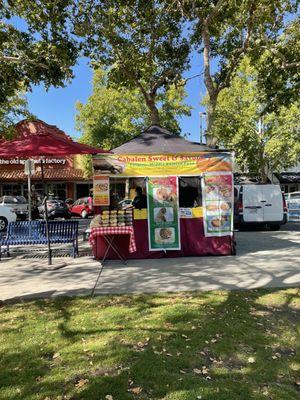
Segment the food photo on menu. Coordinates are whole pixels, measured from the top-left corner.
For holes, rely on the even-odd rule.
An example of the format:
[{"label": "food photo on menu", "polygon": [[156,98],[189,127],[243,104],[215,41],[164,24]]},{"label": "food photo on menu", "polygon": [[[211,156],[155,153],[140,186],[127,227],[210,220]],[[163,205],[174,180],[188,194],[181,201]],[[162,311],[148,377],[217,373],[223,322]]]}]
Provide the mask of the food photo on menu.
[{"label": "food photo on menu", "polygon": [[219,214],[221,215],[217,215],[207,216],[207,222],[208,230],[211,231],[229,231],[231,227],[231,219],[229,215]]},{"label": "food photo on menu", "polygon": [[221,212],[224,213],[230,213],[231,209],[231,203],[223,201],[211,201],[206,204],[206,211],[208,215],[214,215]]},{"label": "food photo on menu", "polygon": [[207,201],[208,200],[217,200],[219,199],[230,200],[232,196],[232,189],[230,185],[225,185],[219,186],[211,184],[207,184],[205,188],[205,193]]},{"label": "food photo on menu", "polygon": [[95,186],[98,191],[107,191],[109,186],[110,185],[106,182],[104,183],[100,183],[95,185]]},{"label": "food photo on menu", "polygon": [[175,241],[175,230],[173,227],[169,227],[167,228],[155,228],[155,241],[157,244],[161,244],[174,243]]},{"label": "food photo on menu", "polygon": [[173,222],[174,218],[174,212],[172,207],[158,207],[154,208],[154,218],[155,222],[160,223],[169,222]]},{"label": "food photo on menu", "polygon": [[177,198],[176,192],[175,194],[171,186],[161,186],[153,189],[153,197],[154,201],[159,203],[166,202],[176,202]]},{"label": "food photo on menu", "polygon": [[224,198],[225,199],[231,199],[232,195],[232,187],[229,185],[224,185],[219,187],[219,191],[220,197]]}]

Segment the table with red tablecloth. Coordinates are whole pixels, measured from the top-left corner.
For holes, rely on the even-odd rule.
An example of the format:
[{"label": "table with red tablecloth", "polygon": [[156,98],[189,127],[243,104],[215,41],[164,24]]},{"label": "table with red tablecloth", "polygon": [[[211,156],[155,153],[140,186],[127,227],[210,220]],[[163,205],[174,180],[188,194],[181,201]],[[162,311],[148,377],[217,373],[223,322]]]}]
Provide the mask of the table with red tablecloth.
[{"label": "table with red tablecloth", "polygon": [[[97,259],[100,259],[104,257],[107,247],[110,242],[107,238],[109,237],[114,242],[114,246],[127,258],[127,255],[136,251],[136,245],[134,231],[133,226],[117,226],[115,227],[95,227],[91,228],[89,239],[94,251],[94,254]],[[97,248],[101,248],[101,255],[100,253],[96,255],[95,252]],[[116,256],[116,252],[111,249],[109,251]],[[110,253],[108,252],[107,256],[109,257]]]},{"label": "table with red tablecloth", "polygon": [[[133,221],[133,236],[135,240],[136,251],[130,252],[130,245],[132,236],[128,235],[118,235],[115,240],[115,244],[126,259],[140,259],[170,257],[195,256],[216,255],[228,255],[233,254],[233,237],[229,236],[215,237],[205,237],[203,223],[203,218],[180,218],[181,250],[153,251],[149,251],[148,232],[148,223],[147,219],[138,219]],[[102,235],[95,233],[104,228],[92,228],[90,240],[93,248],[93,253],[96,259],[102,259],[107,249],[107,244]],[[118,258],[114,251],[110,249],[106,257],[113,260]]]}]

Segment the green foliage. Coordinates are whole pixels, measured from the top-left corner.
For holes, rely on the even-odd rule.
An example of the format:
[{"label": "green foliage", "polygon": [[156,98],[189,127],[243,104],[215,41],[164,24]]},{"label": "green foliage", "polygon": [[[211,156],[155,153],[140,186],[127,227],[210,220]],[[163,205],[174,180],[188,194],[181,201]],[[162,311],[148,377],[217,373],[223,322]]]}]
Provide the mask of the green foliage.
[{"label": "green foliage", "polygon": [[[273,47],[276,43],[278,37],[286,22],[286,16],[296,12],[298,0],[218,0],[214,1],[208,0],[178,0],[179,10],[193,23],[193,31],[192,40],[203,55],[204,65],[204,82],[208,93],[207,110],[207,131],[211,134],[215,116],[215,111],[218,100],[219,93],[229,87],[241,63],[245,56],[250,56],[254,62],[258,59],[267,47]],[[284,39],[281,45],[285,46]]]},{"label": "green foliage", "polygon": [[[142,96],[138,89],[128,89],[122,86],[118,88],[109,86],[108,83],[107,75],[103,70],[99,69],[94,72],[93,87],[93,91],[86,104],[77,103],[77,107],[78,113],[76,117],[77,129],[83,132],[82,140],[87,143],[100,146],[106,149],[110,149],[118,146],[142,132],[151,122],[148,111]],[[159,95],[158,99],[160,107],[161,124],[175,134],[181,132],[177,118],[183,115],[189,115],[191,108],[183,103],[185,92],[183,86],[176,87],[171,85],[169,90]]]},{"label": "green foliage", "polygon": [[157,108],[158,96],[168,90],[173,83],[181,79],[181,74],[188,67],[189,42],[182,34],[183,25],[180,13],[173,11],[174,7],[164,0],[96,0],[92,2],[88,0],[80,0],[74,11],[74,28],[77,35],[81,38],[84,51],[86,56],[90,57],[94,65],[103,65],[109,67],[108,79],[111,84],[115,84],[118,89],[122,86],[131,89],[138,89],[142,94],[150,113],[152,123],[160,123]]},{"label": "green foliage", "polygon": [[33,118],[32,114],[29,112],[28,107],[27,100],[21,93],[12,97],[8,98],[7,102],[3,104],[0,103],[0,139],[10,139],[14,134],[14,125],[20,120],[24,118]]},{"label": "green foliage", "polygon": [[259,101],[258,73],[250,64],[246,58],[241,65],[236,77],[232,81],[230,88],[224,90],[219,96],[213,133],[222,145],[236,152],[236,160],[241,171],[248,172],[258,175],[265,181],[267,171],[277,171],[294,165],[299,161],[300,149],[300,127],[299,122],[300,114],[299,101],[288,107],[282,107],[276,112],[265,113],[261,121],[261,129],[259,123],[263,107]]},{"label": "green foliage", "polygon": [[[14,96],[21,87],[25,90],[30,90],[33,85],[43,82],[47,89],[50,85],[59,86],[64,85],[65,80],[73,76],[71,68],[77,60],[77,50],[69,30],[67,21],[69,1],[54,2],[50,0],[41,0],[37,1],[27,0],[16,0],[10,1],[6,0],[1,2],[0,7],[0,67],[1,71],[0,78],[0,104],[5,103],[9,97]],[[23,19],[24,28],[16,28],[15,23],[17,17]]]},{"label": "green foliage", "polygon": [[275,111],[283,105],[287,106],[291,104],[299,98],[300,86],[300,76],[299,72],[300,68],[300,16],[287,24],[284,31],[279,37],[274,45],[266,46],[267,49],[256,65],[258,72],[258,82],[260,90],[259,94],[262,102],[264,102],[266,111]]}]

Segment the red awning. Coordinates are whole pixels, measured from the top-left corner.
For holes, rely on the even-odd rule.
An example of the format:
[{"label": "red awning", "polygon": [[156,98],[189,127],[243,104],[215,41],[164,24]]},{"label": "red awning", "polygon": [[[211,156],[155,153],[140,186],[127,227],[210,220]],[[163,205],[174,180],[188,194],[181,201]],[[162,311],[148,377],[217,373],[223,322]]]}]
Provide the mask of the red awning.
[{"label": "red awning", "polygon": [[22,125],[18,124],[16,128],[18,134],[16,139],[8,141],[0,141],[0,157],[20,157],[27,158],[39,156],[63,156],[79,154],[91,154],[108,153],[108,151],[83,144],[75,142],[69,137],[57,128],[38,120],[39,121],[22,121]]}]

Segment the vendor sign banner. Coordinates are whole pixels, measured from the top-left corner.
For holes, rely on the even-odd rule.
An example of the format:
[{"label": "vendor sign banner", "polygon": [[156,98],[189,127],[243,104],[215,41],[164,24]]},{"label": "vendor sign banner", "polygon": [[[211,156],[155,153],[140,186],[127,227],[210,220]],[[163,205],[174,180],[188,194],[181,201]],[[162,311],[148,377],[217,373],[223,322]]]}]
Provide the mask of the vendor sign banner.
[{"label": "vendor sign banner", "polygon": [[148,219],[149,249],[151,250],[180,250],[180,234],[179,213],[178,190],[178,177],[161,177],[159,178],[149,178],[147,184],[148,206]]},{"label": "vendor sign banner", "polygon": [[131,177],[162,176],[196,176],[208,171],[232,171],[232,154],[227,152],[212,152],[210,153],[204,152],[202,153],[188,153],[166,154],[113,155],[98,155],[93,158],[94,168],[104,174]]},{"label": "vendor sign banner", "polygon": [[109,177],[107,176],[94,175],[93,180],[93,205],[96,206],[106,206],[110,204],[110,198],[109,194],[110,188],[109,181]]},{"label": "vendor sign banner", "polygon": [[205,173],[202,182],[203,203],[204,211],[204,228],[205,236],[209,237],[216,236],[225,236],[232,235],[233,229],[233,175],[230,173],[221,172],[217,173]]}]

